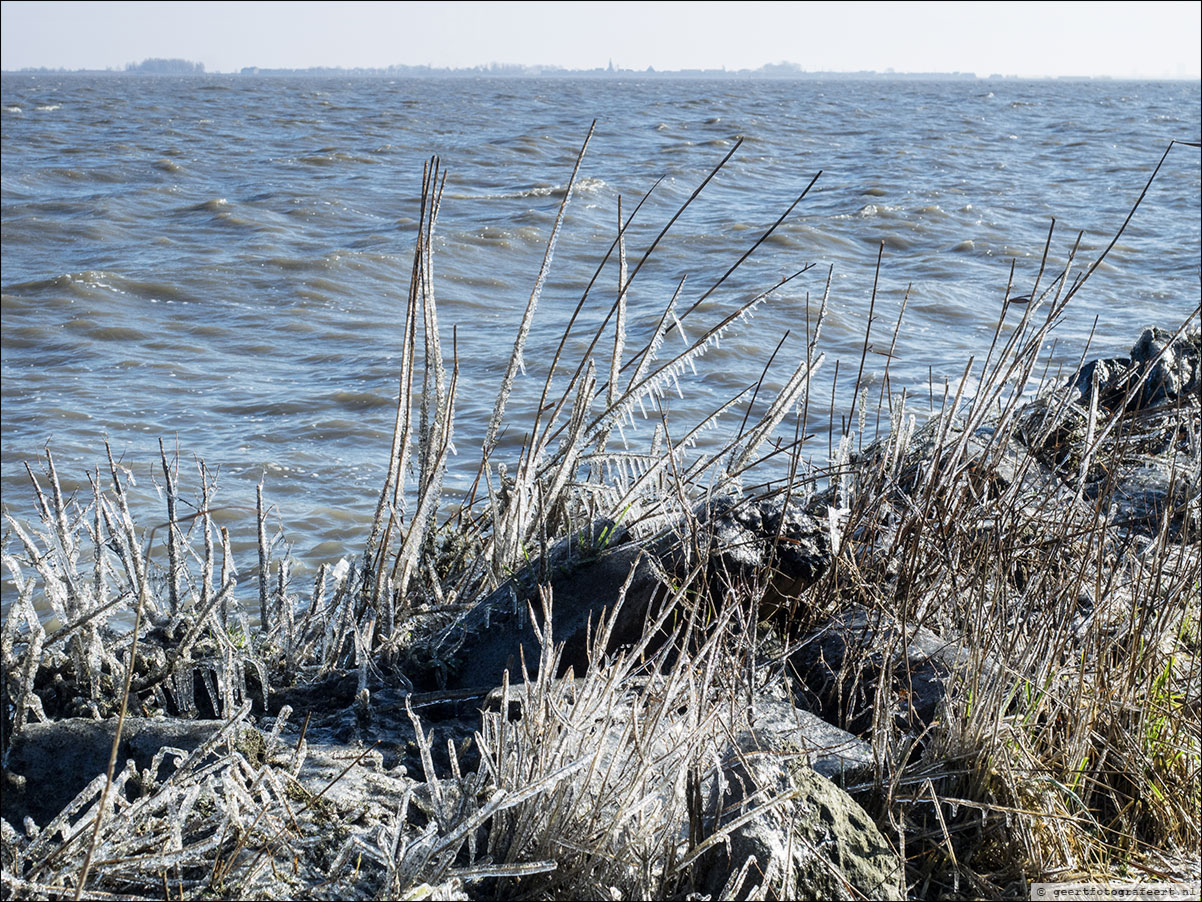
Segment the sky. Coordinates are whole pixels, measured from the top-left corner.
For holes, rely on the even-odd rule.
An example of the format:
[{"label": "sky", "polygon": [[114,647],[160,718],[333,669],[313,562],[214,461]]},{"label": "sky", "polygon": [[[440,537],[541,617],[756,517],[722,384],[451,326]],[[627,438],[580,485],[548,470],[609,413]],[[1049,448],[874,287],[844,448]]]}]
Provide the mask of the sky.
[{"label": "sky", "polygon": [[1202,68],[1202,2],[839,3],[775,2],[36,2],[3,1],[0,69],[13,70],[27,67],[117,69],[153,56],[202,62],[208,72],[234,72],[243,68],[380,67],[396,64],[462,68],[499,63],[586,69],[613,65],[628,69],[753,68],[788,61],[810,71],[968,72],[1029,77],[1090,76],[1199,79]]}]

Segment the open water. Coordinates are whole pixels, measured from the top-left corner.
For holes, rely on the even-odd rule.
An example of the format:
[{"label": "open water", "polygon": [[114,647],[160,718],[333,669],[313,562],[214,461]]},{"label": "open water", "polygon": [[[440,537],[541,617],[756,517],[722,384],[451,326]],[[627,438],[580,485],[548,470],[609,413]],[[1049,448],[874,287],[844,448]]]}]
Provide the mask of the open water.
[{"label": "open water", "polygon": [[[967,81],[420,80],[214,77],[180,78],[4,75],[2,83],[2,481],[4,509],[27,519],[34,510],[23,465],[51,449],[68,487],[83,488],[107,441],[136,476],[147,526],[163,517],[151,480],[160,437],[187,464],[196,456],[221,472],[219,499],[234,508],[251,506],[261,478],[299,558],[312,565],[360,550],[385,467],[394,413],[401,331],[423,161],[436,153],[449,174],[438,227],[435,270],[445,344],[456,324],[461,375],[451,486],[470,476],[497,386],[579,146],[594,118],[597,123],[526,354],[529,372],[509,410],[521,424],[570,312],[616,231],[618,196],[626,212],[662,177],[628,233],[633,261],[740,136],[745,140],[729,163],[675,225],[631,289],[631,348],[644,341],[679,277],[688,276],[680,307],[691,306],[822,171],[816,185],[769,241],[684,323],[693,335],[747,297],[812,263],[813,268],[781,289],[745,328],[711,351],[668,404],[671,422],[685,424],[755,380],[783,333],[792,330],[767,381],[779,385],[803,352],[807,303],[814,313],[829,269],[835,274],[805,455],[824,457],[828,422],[838,426],[866,330],[878,247],[885,243],[870,341],[887,348],[904,292],[911,292],[889,379],[922,409],[988,348],[1013,264],[1016,296],[1030,290],[1053,217],[1052,263],[1063,262],[1080,231],[1082,260],[1092,260],[1118,229],[1170,140],[1199,141],[1199,83]],[[1097,353],[1123,353],[1145,324],[1177,327],[1199,302],[1199,153],[1177,146],[1121,241],[1079,296],[1055,334],[1071,367],[1091,331]],[[608,267],[584,312],[591,325],[613,301],[618,274]],[[869,353],[865,380],[878,385],[886,358]],[[833,361],[842,361],[831,412]],[[224,512],[225,520],[246,522],[245,509]]]}]

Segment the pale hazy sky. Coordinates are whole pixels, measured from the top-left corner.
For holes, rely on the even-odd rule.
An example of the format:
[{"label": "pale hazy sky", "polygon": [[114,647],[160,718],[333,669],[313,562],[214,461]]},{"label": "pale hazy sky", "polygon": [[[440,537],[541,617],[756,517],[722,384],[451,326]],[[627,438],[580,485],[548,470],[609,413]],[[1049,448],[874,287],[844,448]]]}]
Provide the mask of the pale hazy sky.
[{"label": "pale hazy sky", "polygon": [[2,3],[2,69],[31,67],[117,69],[152,56],[202,61],[209,72],[233,72],[245,66],[302,68],[310,66],[379,67],[395,64],[467,67],[494,62],[591,68],[613,64],[631,69],[757,68],[766,63],[795,62],[808,70],[955,71],[1033,76],[1200,77],[1202,2],[841,3],[775,2],[462,2],[7,2]]}]

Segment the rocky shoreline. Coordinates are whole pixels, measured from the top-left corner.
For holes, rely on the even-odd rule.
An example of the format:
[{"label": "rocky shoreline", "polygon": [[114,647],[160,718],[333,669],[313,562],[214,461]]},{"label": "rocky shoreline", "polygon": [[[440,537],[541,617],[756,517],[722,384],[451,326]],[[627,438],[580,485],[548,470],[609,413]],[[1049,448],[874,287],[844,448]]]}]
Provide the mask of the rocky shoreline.
[{"label": "rocky shoreline", "polygon": [[[1082,684],[1125,672],[1100,641],[1125,649],[1134,634],[1162,644],[1160,693],[1186,728],[1172,733],[1196,827],[1200,691],[1197,610],[1200,510],[1199,334],[1148,329],[1125,358],[1096,360],[1033,401],[937,418],[850,455],[828,489],[710,497],[651,538],[604,519],[562,540],[466,611],[395,652],[392,670],[365,657],[309,680],[239,670],[247,688],[236,710],[218,718],[201,667],[187,672],[191,711],[164,709],[147,679],[187,632],[187,622],[141,637],[133,701],[116,744],[119,667],[106,668],[108,686],[78,680],[87,646],[31,649],[15,613],[5,627],[4,785],[0,845],[5,898],[45,898],[70,888],[81,869],[100,881],[87,889],[123,895],[391,898],[620,898],[651,886],[681,898],[918,898],[937,885],[951,895],[952,866],[1009,875],[957,887],[959,894],[1016,894],[1026,877],[989,831],[1033,811],[1059,817],[1051,783],[1028,798],[971,797],[1007,766],[995,753],[972,761],[990,727],[976,709],[989,708],[994,733],[1020,722],[1062,739],[1084,774],[1091,757],[1064,719],[1076,701],[1030,703],[1032,691],[1053,695],[1074,660]],[[211,658],[212,688],[234,670],[232,653],[211,642],[191,649],[192,659]],[[1106,842],[1110,801],[1081,802]],[[88,847],[102,805],[107,818]]]}]

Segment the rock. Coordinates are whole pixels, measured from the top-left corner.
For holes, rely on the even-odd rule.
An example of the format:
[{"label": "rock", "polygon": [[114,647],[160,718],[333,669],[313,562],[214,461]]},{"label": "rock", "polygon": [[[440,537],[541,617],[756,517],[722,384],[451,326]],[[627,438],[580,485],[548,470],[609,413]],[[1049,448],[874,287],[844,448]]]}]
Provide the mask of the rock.
[{"label": "rock", "polygon": [[[1202,517],[1202,457],[1196,437],[1202,427],[1199,360],[1202,341],[1198,332],[1172,340],[1172,332],[1148,327],[1135,343],[1129,357],[1090,361],[1066,385],[1029,405],[1020,416],[1032,451],[1074,490],[1080,485],[1083,496],[1104,510],[1110,523],[1138,534],[1156,535],[1164,525],[1175,540],[1198,536]],[[1098,415],[1090,432],[1088,412],[1095,398]]]},{"label": "rock", "polygon": [[624,539],[607,520],[594,524],[591,536],[561,541],[551,551],[473,607],[438,640],[426,659],[412,666],[414,685],[424,688],[488,688],[499,684],[506,668],[514,682],[519,681],[523,659],[529,674],[537,673],[540,646],[528,613],[532,606],[542,630],[542,607],[539,585],[551,587],[553,637],[563,645],[558,674],[584,672],[588,665],[590,648],[600,621],[618,609],[606,651],[638,643],[671,594],[668,584],[687,575],[697,554],[707,556],[711,586],[724,590],[755,583],[764,589],[760,619],[793,607],[801,591],[824,573],[831,560],[828,533],[797,503],[777,497],[746,500],[727,496],[699,506],[676,530],[655,541],[602,546],[601,537]]},{"label": "rock", "polygon": [[990,680],[998,669],[991,661],[976,658],[962,645],[944,640],[928,629],[911,625],[906,629],[886,615],[854,611],[841,616],[810,635],[790,657],[789,666],[798,683],[802,699],[825,720],[862,735],[871,731],[881,676],[887,672],[891,681],[883,696],[892,703],[894,723],[904,732],[921,733],[935,718],[951,678],[971,671],[981,680]]},{"label": "rock", "polygon": [[[1190,463],[1183,467],[1171,459],[1146,459],[1128,461],[1114,474],[1118,479],[1113,491],[1106,493],[1107,509],[1113,523],[1153,536],[1167,519],[1168,534],[1176,539],[1185,535],[1197,537],[1202,532],[1199,515],[1199,499],[1202,487],[1197,471],[1189,472]],[[1089,486],[1090,496],[1101,495],[1105,488],[1098,481]]]},{"label": "rock", "polygon": [[[708,716],[668,698],[674,679],[661,674],[627,679],[598,704],[597,690],[608,678],[594,674],[584,678],[508,686],[507,698],[498,694],[485,735],[499,740],[495,717],[534,718],[534,723],[510,726],[504,731],[505,757],[547,753],[562,761],[583,759],[583,764],[557,792],[592,830],[602,827],[617,836],[634,831],[649,858],[636,865],[606,859],[607,882],[595,888],[618,899],[627,876],[631,885],[650,886],[686,879],[690,889],[713,898],[743,898],[767,880],[770,898],[901,898],[902,863],[858,804],[823,773],[842,780],[865,778],[872,772],[872,753],[868,744],[792,706],[778,680],[760,688],[750,707],[742,697],[711,696],[705,700]],[[734,822],[768,800],[773,804],[743,824]],[[740,888],[734,880],[752,855],[756,858]],[[678,870],[681,857],[695,854],[700,853],[684,872]],[[578,861],[570,866],[580,873],[597,874]],[[664,845],[674,846],[687,836],[688,844],[670,852]],[[580,824],[564,828],[575,841]],[[531,711],[513,701],[529,700]],[[698,717],[708,726],[696,730]]]},{"label": "rock", "polygon": [[465,890],[461,881],[454,878],[434,886],[424,883],[406,890],[400,898],[401,902],[426,902],[426,900],[438,900],[438,902],[467,902],[472,898]]},{"label": "rock", "polygon": [[[886,900],[905,899],[904,864],[862,808],[849,795],[813,769],[786,744],[769,749],[738,745],[723,759],[721,774],[712,774],[703,788],[705,833],[708,837],[725,828],[727,837],[702,855],[695,866],[696,889],[714,899],[756,897],[823,900],[868,898]],[[775,800],[774,804],[739,826],[728,827],[760,805]],[[749,864],[747,874],[740,884],[737,876]]]},{"label": "rock", "polygon": [[[855,478],[868,484],[858,486],[878,503],[900,504],[904,510],[924,484],[937,453],[945,466],[957,467],[966,476],[983,529],[994,515],[989,503],[1008,492],[1009,511],[1030,516],[1034,523],[1077,521],[1079,529],[1093,528],[1095,511],[1101,509],[1110,524],[1138,534],[1155,536],[1164,525],[1175,541],[1187,541],[1202,529],[1202,447],[1196,438],[1202,431],[1199,357],[1202,340],[1197,332],[1171,341],[1172,332],[1151,328],[1144,330],[1127,358],[1093,359],[1060,386],[1044,392],[1003,423],[994,418],[980,423],[965,437],[965,421],[930,421],[910,438],[894,465],[885,456],[894,452],[888,440],[875,443],[855,458]],[[833,489],[814,497],[810,509],[820,511],[835,501]],[[860,544],[888,548],[887,535],[857,535]],[[888,489],[876,477],[888,470]],[[963,456],[949,460],[954,448]],[[935,448],[942,433],[943,449]]]},{"label": "rock", "polygon": [[299,790],[305,802],[319,799],[341,823],[353,824],[358,823],[377,824],[386,822],[394,812],[398,801],[406,790],[419,785],[407,776],[404,766],[384,770],[381,753],[374,749],[357,751],[338,744],[317,743],[307,746],[305,756],[295,778],[303,789]]},{"label": "rock", "polygon": [[900,900],[906,898],[904,864],[867,814],[848,794],[818,774],[795,766],[790,772],[796,788],[796,805],[803,810],[795,829],[805,854],[796,879],[800,898],[824,899],[865,897],[881,900]]},{"label": "rock", "polygon": [[[106,773],[117,722],[116,718],[100,721],[81,718],[70,718],[54,722],[29,724],[12,740],[4,775],[5,783],[0,814],[11,823],[21,824],[26,814],[42,827],[59,814],[96,776]],[[126,717],[116,760],[116,769],[120,770],[128,759],[133,759],[140,771],[150,767],[157,752],[166,746],[189,753],[199,747],[225,724],[221,721],[191,721]],[[176,768],[172,756],[166,756],[159,773],[150,775],[155,780],[165,779]]]},{"label": "rock", "polygon": [[[640,639],[654,600],[667,596],[646,552],[632,543],[608,551],[596,558],[550,576],[553,641],[565,643],[560,663],[560,674],[571,668],[579,674],[587,668],[589,642],[602,618],[612,615],[622,596],[623,587],[631,580],[614,624],[610,646],[635,643]],[[514,682],[520,681],[522,661],[531,675],[537,673],[541,647],[528,612],[533,607],[541,623],[541,603],[537,586],[527,581],[525,572],[486,597],[448,630],[432,653],[432,668],[425,673],[417,672],[413,678],[415,686],[488,689],[499,684],[507,668]]]},{"label": "rock", "polygon": [[285,706],[291,707],[297,717],[301,718],[310,711],[327,711],[332,709],[348,707],[353,704],[358,688],[358,675],[353,673],[337,673],[319,681],[292,686],[269,689],[268,713],[275,716]]},{"label": "rock", "polygon": [[831,724],[812,713],[797,707],[784,697],[784,687],[777,682],[761,691],[747,711],[748,729],[737,732],[734,742],[742,750],[789,755],[802,761],[820,775],[843,787],[871,777],[875,767],[871,746],[856,736]]},{"label": "rock", "polygon": [[749,499],[725,496],[697,509],[698,534],[703,536],[702,552],[709,554],[710,576],[733,591],[745,586],[763,586],[760,619],[778,612],[791,613],[802,590],[816,581],[829,567],[831,560],[829,530],[804,509],[800,499],[787,499],[778,495],[767,498]]},{"label": "rock", "polygon": [[[1071,386],[1077,394],[1075,402],[1084,408],[1089,406],[1096,379],[1098,406],[1110,412],[1142,410],[1198,394],[1200,374],[1199,364],[1201,340],[1198,333],[1181,336],[1174,342],[1172,332],[1151,326],[1144,330],[1132,348],[1129,357],[1100,359],[1089,362],[1072,377]],[[1132,396],[1123,404],[1128,392]]]},{"label": "rock", "polygon": [[1129,358],[1099,358],[1084,365],[1072,378],[1071,388],[1078,394],[1074,402],[1083,407],[1089,406],[1095,380],[1098,386],[1099,406],[1109,410],[1120,401],[1128,386],[1126,381],[1131,369]]},{"label": "rock", "polygon": [[[734,734],[740,747],[751,749],[789,749],[789,753],[803,760],[819,774],[843,786],[870,776],[874,763],[871,747],[863,740],[794,705],[786,699],[783,685],[775,683],[759,692],[751,705],[740,710],[749,719],[746,725],[723,723],[722,731]],[[499,711],[503,697],[507,699],[506,716],[513,721],[523,716],[521,700],[527,695],[523,684],[509,685],[508,696],[503,696],[499,687],[488,695],[486,710]],[[583,679],[559,681],[554,696],[559,704],[575,704]]]},{"label": "rock", "polygon": [[1202,333],[1196,332],[1173,341],[1172,334],[1163,329],[1147,328],[1130,351],[1133,364],[1147,365],[1165,349],[1159,361],[1152,365],[1146,377],[1145,397],[1147,405],[1165,401],[1172,401],[1190,394],[1198,395],[1200,390],[1202,347]]},{"label": "rock", "polygon": [[[19,851],[21,844],[21,837],[13,825],[6,819],[0,817],[0,869],[6,874],[15,873],[20,859]],[[11,898],[7,891],[6,898]]]}]

